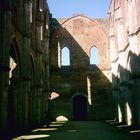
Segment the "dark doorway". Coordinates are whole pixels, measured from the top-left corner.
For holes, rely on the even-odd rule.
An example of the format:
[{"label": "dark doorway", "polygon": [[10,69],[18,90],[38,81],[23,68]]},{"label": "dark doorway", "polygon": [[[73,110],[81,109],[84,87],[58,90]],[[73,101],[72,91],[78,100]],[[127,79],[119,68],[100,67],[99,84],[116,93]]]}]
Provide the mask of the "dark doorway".
[{"label": "dark doorway", "polygon": [[75,96],[73,99],[73,119],[79,121],[83,121],[87,120],[88,116],[87,107],[87,98],[81,95],[79,96]]}]

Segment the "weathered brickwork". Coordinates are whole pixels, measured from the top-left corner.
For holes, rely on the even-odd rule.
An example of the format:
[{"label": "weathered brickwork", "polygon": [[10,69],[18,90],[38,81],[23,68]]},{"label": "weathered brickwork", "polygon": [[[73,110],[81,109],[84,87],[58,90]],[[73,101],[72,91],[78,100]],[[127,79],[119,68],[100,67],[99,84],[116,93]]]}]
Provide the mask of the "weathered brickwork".
[{"label": "weathered brickwork", "polygon": [[[55,21],[56,30],[54,27],[52,34],[50,51],[51,55],[50,60],[50,65],[51,73],[50,77],[51,91],[59,94],[60,96],[56,101],[52,101],[52,106],[56,106],[50,110],[54,111],[51,116],[54,118],[60,114],[65,116],[69,118],[69,119],[73,119],[73,106],[72,101],[74,96],[78,94],[85,95],[92,103],[92,105],[88,105],[88,112],[89,119],[103,119],[111,117],[111,112],[109,108],[111,101],[111,92],[110,69],[110,59],[108,42],[107,31],[102,28],[108,26],[104,26],[104,22],[102,25],[96,21],[85,16],[81,15],[76,15],[68,19],[63,20],[63,23],[59,18],[58,23]],[[70,52],[70,66],[64,67],[66,66],[61,66],[61,51],[63,47],[67,47]],[[90,51],[93,46],[97,46],[96,47],[98,51],[99,63],[98,65],[90,65]],[[60,103],[64,105],[64,111],[60,104]],[[105,114],[105,111],[109,112]]]}]

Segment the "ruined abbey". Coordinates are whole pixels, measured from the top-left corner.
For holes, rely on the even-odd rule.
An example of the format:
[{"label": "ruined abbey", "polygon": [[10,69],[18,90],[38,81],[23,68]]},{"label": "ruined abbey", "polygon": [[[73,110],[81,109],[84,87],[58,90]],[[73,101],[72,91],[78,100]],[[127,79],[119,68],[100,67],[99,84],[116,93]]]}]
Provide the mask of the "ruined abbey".
[{"label": "ruined abbey", "polygon": [[[104,18],[93,19],[81,14],[76,14],[68,18],[53,19],[46,0],[6,0],[0,2],[0,84],[0,136],[5,135],[15,135],[27,131],[54,120],[59,116],[63,116],[69,120],[82,121],[107,120],[112,119],[120,123],[131,126],[140,126],[140,13],[140,0],[111,0],[108,12],[108,17]],[[66,64],[64,64],[64,59],[68,59]],[[64,57],[66,51],[67,55]]]}]

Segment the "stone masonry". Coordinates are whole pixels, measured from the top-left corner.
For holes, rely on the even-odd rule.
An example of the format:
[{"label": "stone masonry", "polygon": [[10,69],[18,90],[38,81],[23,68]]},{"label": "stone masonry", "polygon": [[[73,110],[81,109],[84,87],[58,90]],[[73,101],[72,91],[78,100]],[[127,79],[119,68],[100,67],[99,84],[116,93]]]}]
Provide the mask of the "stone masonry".
[{"label": "stone masonry", "polygon": [[[74,106],[73,101],[75,96],[86,96],[87,100],[88,119],[92,120],[96,120],[108,118],[111,118],[112,111],[111,104],[112,101],[111,94],[110,59],[108,41],[107,33],[108,33],[107,19],[98,19],[100,23],[83,15],[74,15],[73,17],[66,19],[60,19],[52,21],[54,26],[52,29],[51,37],[50,58],[50,86],[51,92],[59,94],[59,97],[51,101],[51,105],[52,105],[51,109],[52,113],[51,114],[53,119],[60,115],[63,115],[69,119],[74,119]],[[61,66],[61,52],[64,47],[68,48],[70,52],[70,66]],[[89,61],[90,59],[90,51],[93,46],[97,46],[96,47],[98,51],[99,63],[98,65],[91,65]]]},{"label": "stone masonry", "polygon": [[48,78],[49,78],[49,32],[50,25],[49,21],[50,15],[47,3],[43,0],[36,1],[28,0],[6,0],[0,3],[0,40],[1,44],[0,51],[0,134],[8,136],[18,133],[39,125],[46,121],[46,114],[48,111],[48,106],[49,82]]},{"label": "stone masonry", "polygon": [[[140,127],[140,13],[140,0],[111,0],[107,18],[92,19],[81,14],[75,15],[69,18],[53,19],[48,7],[47,0],[5,0],[0,2],[0,83],[0,140],[5,135],[5,139],[9,139],[15,135],[19,134],[31,129],[50,122],[57,119],[64,119],[81,121],[88,120],[103,120],[114,119],[118,123],[130,126]],[[67,48],[70,65],[63,65],[62,53],[65,48]],[[98,63],[90,63],[93,48],[98,58]]]}]

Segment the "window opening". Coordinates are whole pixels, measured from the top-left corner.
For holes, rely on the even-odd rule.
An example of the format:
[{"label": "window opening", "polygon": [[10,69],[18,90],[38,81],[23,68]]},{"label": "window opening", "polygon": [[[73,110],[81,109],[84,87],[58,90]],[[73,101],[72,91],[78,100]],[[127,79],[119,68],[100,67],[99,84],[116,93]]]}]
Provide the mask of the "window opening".
[{"label": "window opening", "polygon": [[99,63],[98,58],[98,51],[96,47],[92,47],[90,51],[90,64],[98,64]]},{"label": "window opening", "polygon": [[61,66],[69,66],[70,64],[70,52],[68,48],[66,47],[64,47],[61,52]]}]

